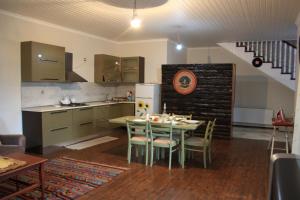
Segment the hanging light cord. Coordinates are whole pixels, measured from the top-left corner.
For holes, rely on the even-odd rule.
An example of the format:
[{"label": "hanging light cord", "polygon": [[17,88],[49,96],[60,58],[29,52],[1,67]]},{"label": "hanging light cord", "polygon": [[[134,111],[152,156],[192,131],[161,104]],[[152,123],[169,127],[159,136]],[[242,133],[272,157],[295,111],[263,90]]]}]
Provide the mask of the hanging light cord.
[{"label": "hanging light cord", "polygon": [[136,0],[134,0],[134,4],[133,13],[133,18],[136,17]]}]

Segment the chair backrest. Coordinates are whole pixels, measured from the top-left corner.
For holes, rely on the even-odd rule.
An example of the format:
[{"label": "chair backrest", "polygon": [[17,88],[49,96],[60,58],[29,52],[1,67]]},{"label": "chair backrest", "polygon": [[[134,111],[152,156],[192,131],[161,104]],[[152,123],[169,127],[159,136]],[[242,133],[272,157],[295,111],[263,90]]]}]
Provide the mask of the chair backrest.
[{"label": "chair backrest", "polygon": [[151,123],[150,121],[149,126],[149,131],[151,140],[152,140],[156,137],[161,137],[170,138],[168,139],[172,140],[173,134],[173,127],[172,123]]},{"label": "chair backrest", "polygon": [[213,133],[213,132],[216,122],[216,117],[212,122],[211,126],[209,132],[210,130],[209,135],[209,141],[211,144]]},{"label": "chair backrest", "polygon": [[210,140],[210,136],[213,130],[213,121],[208,121],[205,132],[204,139],[206,140]]},{"label": "chair backrest", "polygon": [[148,137],[148,126],[149,126],[147,121],[139,122],[132,120],[128,120],[127,122],[126,120],[127,126],[128,139],[130,139],[135,135],[139,135],[143,136]]},{"label": "chair backrest", "polygon": [[184,115],[174,114],[173,112],[172,116],[180,118],[184,118],[188,120],[191,120],[192,118],[192,114],[188,115]]}]

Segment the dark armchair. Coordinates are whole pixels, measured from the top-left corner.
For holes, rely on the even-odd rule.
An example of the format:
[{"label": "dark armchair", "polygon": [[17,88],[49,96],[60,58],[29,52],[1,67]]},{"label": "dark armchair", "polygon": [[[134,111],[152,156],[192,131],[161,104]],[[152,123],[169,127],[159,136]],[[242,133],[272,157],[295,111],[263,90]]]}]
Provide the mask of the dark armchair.
[{"label": "dark armchair", "polygon": [[1,143],[0,148],[0,155],[5,155],[10,153],[19,152],[25,152],[25,136],[21,135],[0,135],[0,139]]}]

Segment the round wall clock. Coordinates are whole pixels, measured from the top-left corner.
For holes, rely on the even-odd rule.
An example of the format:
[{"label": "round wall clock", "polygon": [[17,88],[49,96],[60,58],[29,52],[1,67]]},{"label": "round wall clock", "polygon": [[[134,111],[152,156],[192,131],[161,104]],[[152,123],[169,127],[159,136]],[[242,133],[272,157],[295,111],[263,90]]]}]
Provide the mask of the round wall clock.
[{"label": "round wall clock", "polygon": [[175,75],[173,79],[173,86],[176,92],[180,93],[178,94],[186,95],[191,93],[195,90],[197,83],[197,79],[194,73],[190,70],[179,70]]},{"label": "round wall clock", "polygon": [[252,62],[253,66],[257,68],[261,66],[263,63],[262,59],[258,57],[257,57],[255,58],[254,58]]}]

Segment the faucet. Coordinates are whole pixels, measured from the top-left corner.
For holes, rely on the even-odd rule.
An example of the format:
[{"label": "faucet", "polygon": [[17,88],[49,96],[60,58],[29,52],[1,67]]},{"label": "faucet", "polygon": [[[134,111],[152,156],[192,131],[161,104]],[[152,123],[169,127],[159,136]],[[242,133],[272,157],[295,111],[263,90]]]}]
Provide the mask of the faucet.
[{"label": "faucet", "polygon": [[109,101],[109,93],[106,93],[105,96],[105,101]]}]

